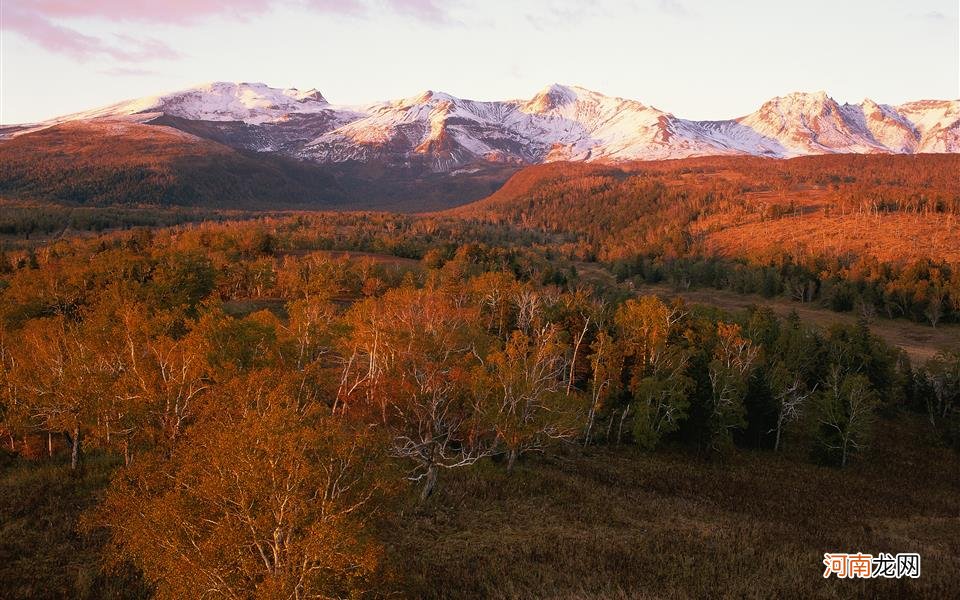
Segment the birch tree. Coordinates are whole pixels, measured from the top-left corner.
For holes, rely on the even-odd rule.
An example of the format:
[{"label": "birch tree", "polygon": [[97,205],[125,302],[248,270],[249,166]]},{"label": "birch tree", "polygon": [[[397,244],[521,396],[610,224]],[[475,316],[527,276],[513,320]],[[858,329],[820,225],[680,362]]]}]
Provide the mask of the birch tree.
[{"label": "birch tree", "polygon": [[411,465],[407,478],[422,483],[421,501],[430,496],[435,488],[440,470],[469,466],[494,451],[482,419],[484,412],[473,392],[471,376],[483,352],[477,349],[483,338],[475,308],[456,304],[442,291],[434,289],[399,288],[388,292],[381,298],[368,300],[355,306],[347,318],[353,330],[348,338],[340,390],[340,411],[364,416],[387,431],[391,440],[391,453]]},{"label": "birch tree", "polygon": [[712,360],[709,364],[708,371],[711,393],[711,403],[709,409],[709,432],[711,448],[716,451],[722,451],[732,443],[732,431],[745,425],[745,407],[743,401],[746,393],[747,379],[755,364],[760,348],[742,336],[740,325],[720,322],[717,324],[716,341]]},{"label": "birch tree", "polygon": [[262,373],[236,379],[216,391],[217,410],[206,411],[184,434],[184,440],[169,457],[161,452],[152,452],[118,475],[102,505],[86,521],[87,527],[107,526],[111,534],[113,556],[133,562],[154,586],[157,598],[213,597],[240,598],[307,598],[356,596],[368,589],[367,579],[376,568],[380,550],[363,532],[375,499],[386,493],[374,443],[365,429],[350,429],[316,402],[303,408],[278,376]]},{"label": "birch tree", "polygon": [[869,381],[863,374],[845,374],[839,366],[833,366],[828,374],[817,408],[817,441],[827,459],[843,468],[847,465],[851,456],[865,450],[871,434],[876,415],[877,399]]},{"label": "birch tree", "polygon": [[565,375],[569,366],[566,346],[560,342],[556,325],[544,325],[529,334],[516,330],[502,350],[492,353],[487,359],[488,374],[493,388],[491,418],[498,440],[506,447],[508,471],[512,469],[517,458],[528,452],[542,450],[550,439],[568,439],[575,434],[574,422],[575,404],[566,391]]}]

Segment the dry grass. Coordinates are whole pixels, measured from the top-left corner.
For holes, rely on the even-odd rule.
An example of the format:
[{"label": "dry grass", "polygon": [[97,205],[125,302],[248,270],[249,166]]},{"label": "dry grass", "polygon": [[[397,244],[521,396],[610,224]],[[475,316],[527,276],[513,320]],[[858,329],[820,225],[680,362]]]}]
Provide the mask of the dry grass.
[{"label": "dry grass", "polygon": [[70,473],[66,457],[61,455],[54,459],[23,460],[0,451],[0,598],[7,599],[75,598],[80,599],[128,599],[145,598],[150,596],[137,576],[124,572],[105,572],[101,563],[102,548],[106,540],[103,532],[83,534],[78,531],[77,524],[81,513],[96,502],[118,465],[116,458],[95,454],[87,455],[85,472],[80,477]]},{"label": "dry grass", "polygon": [[[404,598],[596,598],[953,597],[960,579],[960,458],[947,450],[924,447],[922,422],[912,416],[899,421],[884,421],[871,459],[844,472],[766,453],[744,451],[726,464],[710,464],[681,452],[646,454],[626,448],[533,459],[510,477],[494,463],[477,470],[446,474],[439,493],[424,510],[411,509],[388,527],[386,537]],[[921,552],[923,575],[919,580],[842,581],[822,578],[823,551]]]},{"label": "dry grass", "polygon": [[[422,508],[408,499],[398,515],[386,510],[377,533],[386,548],[384,580],[369,597],[418,598],[595,598],[952,597],[960,582],[960,455],[932,445],[923,418],[908,415],[880,421],[876,442],[867,458],[844,471],[808,464],[801,444],[791,438],[785,455],[742,450],[725,463],[709,463],[679,448],[648,454],[629,447],[567,450],[521,461],[513,476],[493,461],[443,475],[438,493]],[[133,598],[147,595],[135,576],[102,573],[99,565],[102,536],[81,536],[75,527],[78,516],[100,494],[117,462],[91,455],[85,478],[70,477],[62,461],[15,461],[0,465],[0,598]],[[920,552],[924,575],[918,580],[841,581],[821,578],[823,551]]]}]

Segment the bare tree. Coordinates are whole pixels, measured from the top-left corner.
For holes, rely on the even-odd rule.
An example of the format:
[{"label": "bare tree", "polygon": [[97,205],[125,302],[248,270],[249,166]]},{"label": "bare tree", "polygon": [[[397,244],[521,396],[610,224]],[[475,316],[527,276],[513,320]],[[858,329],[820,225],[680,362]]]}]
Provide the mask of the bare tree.
[{"label": "bare tree", "polygon": [[494,407],[493,423],[498,439],[505,445],[508,456],[507,469],[512,470],[515,460],[525,452],[542,450],[548,440],[572,437],[575,433],[570,417],[572,407],[568,395],[564,393],[564,376],[569,366],[565,345],[559,341],[557,325],[544,325],[529,334],[519,331],[515,332],[502,351],[493,353],[487,360],[492,381],[497,391],[492,399]]},{"label": "bare tree", "polygon": [[778,364],[771,370],[770,381],[774,394],[774,399],[777,413],[776,426],[767,433],[775,433],[774,451],[779,451],[781,444],[783,431],[791,423],[798,420],[802,416],[803,410],[808,401],[815,392],[818,386],[814,385],[813,389],[808,389],[797,374],[791,374],[782,364]]}]

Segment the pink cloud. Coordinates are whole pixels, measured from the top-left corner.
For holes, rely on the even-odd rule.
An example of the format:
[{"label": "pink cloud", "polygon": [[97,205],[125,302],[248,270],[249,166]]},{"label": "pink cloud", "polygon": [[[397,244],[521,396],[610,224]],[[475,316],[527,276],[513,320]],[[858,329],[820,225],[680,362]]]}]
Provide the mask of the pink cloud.
[{"label": "pink cloud", "polygon": [[101,40],[55,24],[35,13],[19,10],[15,6],[11,11],[8,6],[3,23],[4,28],[20,33],[45,49],[55,52],[69,53],[81,58],[85,58],[91,55],[102,53],[103,47]]},{"label": "pink cloud", "polygon": [[77,0],[19,0],[16,6],[7,8],[2,28],[16,32],[49,51],[67,54],[80,60],[96,56],[108,56],[121,61],[138,61],[176,58],[180,55],[173,48],[156,39],[135,39],[128,36],[116,36],[120,44],[111,43],[103,39],[91,36],[61,24],[65,20],[91,18],[112,22],[135,21],[184,26],[216,16],[234,19],[242,19],[264,13],[276,6],[298,6],[324,13],[359,16],[371,13],[376,6],[423,21],[446,22],[447,16],[436,0],[378,0],[376,5],[367,0]]},{"label": "pink cloud", "polygon": [[134,61],[177,58],[178,53],[156,39],[136,39],[125,36],[117,36],[121,44],[112,44],[102,39],[84,34],[71,28],[60,25],[37,13],[15,7],[5,10],[3,27],[26,37],[36,44],[52,52],[68,54],[82,60],[99,55],[105,55],[121,61]]},{"label": "pink cloud", "polygon": [[276,6],[300,6],[326,13],[341,14],[361,14],[379,4],[394,12],[426,20],[443,20],[445,13],[436,0],[315,0],[71,0],[21,0],[20,4],[25,9],[49,19],[63,19],[91,17],[114,21],[133,20],[172,24],[184,24],[198,21],[213,16],[241,18],[266,12]]},{"label": "pink cloud", "polygon": [[169,0],[164,2],[153,0],[26,0],[22,3],[38,14],[51,19],[85,18],[90,17],[114,21],[136,20],[149,22],[181,24],[193,22],[215,15],[239,17],[264,12],[272,5],[276,4],[276,0]]}]

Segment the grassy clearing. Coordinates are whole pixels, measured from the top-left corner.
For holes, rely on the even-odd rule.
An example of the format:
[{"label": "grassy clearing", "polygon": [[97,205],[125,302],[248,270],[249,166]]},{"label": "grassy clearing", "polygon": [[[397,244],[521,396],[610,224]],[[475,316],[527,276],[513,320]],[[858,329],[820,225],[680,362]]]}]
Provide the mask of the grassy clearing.
[{"label": "grassy clearing", "polygon": [[[782,298],[766,298],[758,295],[742,294],[730,291],[703,288],[678,292],[672,286],[665,284],[643,284],[634,288],[640,294],[653,294],[666,298],[680,296],[691,303],[715,306],[728,311],[740,311],[753,304],[770,306],[783,317],[793,310],[797,311],[803,321],[825,327],[834,324],[852,324],[858,318],[852,313],[839,313],[811,304],[802,304]],[[934,356],[940,350],[960,347],[960,326],[953,324],[941,324],[936,329],[927,325],[904,320],[892,320],[877,318],[870,325],[871,330],[889,344],[902,348],[915,363],[919,364]]]},{"label": "grassy clearing", "polygon": [[[690,303],[714,306],[730,312],[742,311],[751,305],[765,305],[771,307],[782,317],[795,310],[804,322],[826,327],[835,324],[853,324],[858,317],[852,313],[839,313],[812,303],[798,303],[782,297],[769,298],[754,294],[741,294],[734,291],[702,288],[678,291],[675,287],[669,284],[618,284],[610,272],[601,265],[594,263],[577,262],[575,267],[584,280],[599,287],[627,289],[628,285],[631,293],[656,295],[666,300],[679,296]],[[920,364],[931,358],[939,351],[960,348],[960,324],[942,323],[936,328],[902,319],[894,320],[876,318],[870,324],[871,331],[881,337],[888,344],[902,348],[915,364]]]},{"label": "grassy clearing", "polygon": [[[388,526],[386,536],[406,596],[424,598],[473,598],[824,597],[951,597],[960,585],[960,463],[957,454],[927,446],[922,421],[912,416],[884,422],[872,456],[844,472],[762,452],[742,452],[725,464],[708,463],[683,452],[644,454],[629,448],[591,451],[531,460],[511,476],[492,463],[477,470],[446,474],[439,492],[425,509],[408,508],[412,515]],[[924,574],[920,580],[839,581],[822,579],[823,551],[921,552]]]},{"label": "grassy clearing", "polygon": [[95,502],[119,463],[116,459],[100,455],[87,456],[83,477],[72,476],[65,458],[32,461],[14,458],[6,454],[0,458],[0,599],[76,598],[104,599],[115,598],[143,598],[147,596],[139,580],[126,573],[104,572],[101,563],[101,551],[105,540],[102,535],[85,535],[78,532],[77,525],[81,513]]}]

